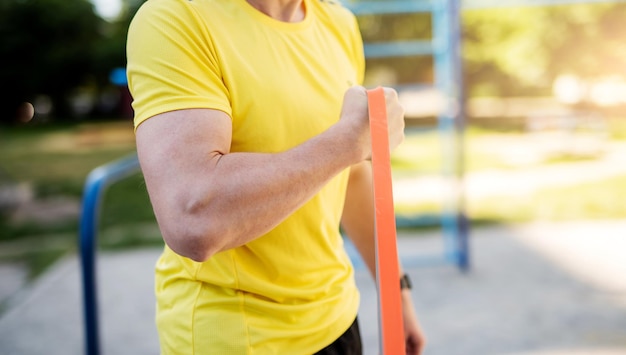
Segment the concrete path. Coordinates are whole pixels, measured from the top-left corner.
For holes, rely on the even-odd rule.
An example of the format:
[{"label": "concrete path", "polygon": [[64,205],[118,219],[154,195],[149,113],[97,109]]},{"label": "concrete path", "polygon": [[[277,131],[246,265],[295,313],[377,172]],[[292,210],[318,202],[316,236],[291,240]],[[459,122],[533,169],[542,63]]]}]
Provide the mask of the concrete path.
[{"label": "concrete path", "polygon": [[[536,224],[517,226],[504,226],[476,229],[471,232],[472,269],[466,274],[447,264],[435,264],[423,266],[420,260],[442,255],[442,237],[437,233],[423,233],[420,238],[402,233],[399,237],[399,248],[404,264],[414,283],[414,299],[419,316],[429,340],[426,355],[626,355],[626,221],[599,221],[558,224]],[[11,298],[8,309],[0,315],[0,355],[71,355],[84,353],[81,287],[79,265],[77,257],[70,257],[57,264],[34,283]],[[157,338],[153,320],[152,268],[160,250],[143,249],[116,253],[100,253],[98,260],[102,354],[158,355]],[[366,270],[359,266],[356,279],[362,291],[360,322],[367,355],[378,353],[377,300],[374,285]]]}]

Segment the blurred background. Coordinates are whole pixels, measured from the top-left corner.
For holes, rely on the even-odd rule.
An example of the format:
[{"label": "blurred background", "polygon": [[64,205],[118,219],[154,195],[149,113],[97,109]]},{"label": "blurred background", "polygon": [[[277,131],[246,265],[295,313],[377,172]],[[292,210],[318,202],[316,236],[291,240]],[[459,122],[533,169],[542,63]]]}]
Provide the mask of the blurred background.
[{"label": "blurred background", "polygon": [[[626,354],[626,308],[626,259],[621,258],[626,245],[626,168],[626,3],[616,2],[492,2],[476,7],[468,0],[460,13],[462,80],[460,139],[461,204],[456,206],[468,220],[470,242],[470,272],[505,266],[501,259],[486,266],[480,260],[485,234],[497,239],[514,228],[522,228],[515,238],[523,238],[529,248],[571,271],[580,256],[594,254],[588,269],[599,259],[611,262],[589,277],[608,288],[618,307],[591,315],[611,335],[607,338],[592,332],[591,339],[610,344],[611,354]],[[63,260],[76,256],[82,194],[86,177],[95,167],[135,153],[131,101],[125,79],[125,40],[129,22],[143,0],[1,0],[0,5],[0,83],[4,86],[0,100],[0,323],[22,294]],[[398,226],[401,234],[410,238],[440,239],[439,216],[450,199],[450,185],[445,174],[447,142],[437,121],[443,96],[436,90],[409,84],[435,82],[434,60],[426,55],[367,59],[366,86],[387,85],[396,87],[407,110],[407,139],[392,155],[396,212],[408,222]],[[103,199],[98,248],[119,252],[163,246],[140,174],[112,185]],[[365,42],[433,38],[433,19],[428,13],[360,15],[358,19]],[[558,236],[558,242],[545,249],[545,237]],[[611,240],[588,240],[597,234],[612,235]],[[428,286],[432,275],[425,275],[419,281]],[[437,277],[467,282],[445,273]],[[438,306],[433,300],[417,308]],[[533,271],[546,275],[548,266]],[[557,323],[564,332],[572,325]],[[458,350],[459,354],[487,354]],[[578,239],[566,237],[585,231]],[[499,349],[492,354],[513,354]],[[587,350],[575,354],[600,353]],[[489,288],[477,281],[475,287]],[[414,271],[418,280],[423,271]]]}]

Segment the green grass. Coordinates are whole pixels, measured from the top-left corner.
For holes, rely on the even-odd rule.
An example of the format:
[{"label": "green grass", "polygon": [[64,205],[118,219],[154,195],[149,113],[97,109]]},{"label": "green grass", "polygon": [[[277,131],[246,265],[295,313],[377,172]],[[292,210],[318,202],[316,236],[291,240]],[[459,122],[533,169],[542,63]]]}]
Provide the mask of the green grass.
[{"label": "green grass", "polygon": [[[626,219],[626,175],[601,179],[593,182],[577,184],[573,186],[542,188],[524,196],[491,196],[474,201],[466,201],[465,211],[473,224],[498,223],[515,223],[530,222],[538,220],[555,221],[605,219]],[[438,216],[444,209],[443,204],[430,201],[415,201],[414,203],[397,206],[396,211],[397,215],[409,220],[417,216],[422,218],[431,216],[425,220],[424,226],[431,226],[433,221],[439,223],[432,216]]]},{"label": "green grass", "polygon": [[59,260],[66,255],[74,251],[71,247],[69,248],[60,248],[52,250],[34,250],[28,253],[16,254],[3,259],[2,261],[16,263],[24,266],[27,271],[27,278],[31,280],[35,279]]},{"label": "green grass", "polygon": [[[80,205],[85,181],[89,173],[97,167],[125,156],[135,151],[132,128],[127,122],[102,122],[80,125],[48,125],[13,127],[0,127],[0,184],[25,183],[31,187],[35,199],[42,200],[62,197]],[[28,266],[30,277],[35,277],[63,255],[76,252],[78,245],[79,216],[43,222],[29,220],[11,221],[7,213],[0,212],[0,251],[0,261],[18,262]],[[154,233],[156,225],[142,176],[138,174],[115,184],[107,189],[102,202],[98,239],[99,247],[105,249],[118,249],[146,245],[160,245],[162,241],[158,233]],[[125,225],[124,234],[108,232]],[[145,225],[153,226],[150,234],[141,234],[146,230]]]},{"label": "green grass", "polygon": [[[465,210],[473,225],[481,225],[494,223],[527,222],[540,219],[554,221],[602,218],[626,218],[626,176],[617,176],[569,187],[546,188],[538,190],[527,196],[517,196],[513,198],[505,196],[495,196],[481,199],[477,201],[466,201]],[[602,157],[600,153],[584,154],[576,154],[566,150],[549,154],[523,162],[517,162],[505,149],[519,143],[521,139],[526,139],[526,135],[521,132],[511,131],[506,132],[481,128],[471,127],[466,132],[462,143],[464,148],[463,157],[466,172],[475,172],[487,169],[508,170],[522,170],[535,167],[593,161]],[[430,175],[440,173],[444,168],[442,164],[444,155],[442,141],[446,138],[435,131],[424,131],[413,134],[409,134],[403,143],[392,155],[394,175],[398,177]],[[438,216],[445,210],[440,201],[418,200],[407,203],[396,203],[396,212],[402,222],[398,225],[411,225],[411,221],[416,221],[416,226],[430,228],[439,224]],[[619,142],[622,136],[626,137],[626,122],[618,120],[611,120],[608,142]],[[586,133],[582,132],[579,137]]]},{"label": "green grass", "polygon": [[619,176],[606,179],[593,183],[585,183],[575,186],[558,188],[542,191],[534,195],[535,210],[531,218],[547,220],[590,219],[622,219],[626,217],[626,176]]},{"label": "green grass", "polygon": [[470,204],[468,211],[472,218],[497,220],[504,222],[527,222],[535,220],[563,221],[568,220],[593,219],[621,219],[626,218],[626,192],[626,175],[604,179],[591,183],[585,183],[574,186],[545,189],[541,189],[523,198],[513,198],[493,197]]},{"label": "green grass", "polygon": [[511,159],[502,148],[510,141],[515,142],[526,138],[526,134],[518,132],[489,131],[483,128],[468,128],[462,140],[455,141],[454,137],[450,135],[443,135],[434,130],[417,131],[407,134],[403,143],[393,151],[391,156],[394,173],[398,176],[438,172],[448,168],[443,157],[451,154],[447,149],[454,144],[460,145],[463,152],[461,157],[464,170],[469,172],[487,169],[504,169],[508,170],[521,169],[548,164],[577,162],[596,159],[597,155],[579,155],[564,151],[557,155],[550,155],[529,163],[519,163]]},{"label": "green grass", "polygon": [[65,195],[80,196],[85,178],[90,171],[100,165],[120,157],[134,150],[134,145],[132,141],[125,142],[115,141],[111,144],[90,143],[89,131],[96,130],[106,131],[110,127],[116,127],[120,124],[110,124],[102,123],[101,128],[92,128],[86,129],[79,125],[54,125],[41,127],[33,126],[6,128],[0,128],[0,170],[6,179],[31,183],[39,196]]},{"label": "green grass", "polygon": [[626,141],[626,120],[622,117],[609,117],[607,121],[608,129],[610,136],[611,140],[615,140]]}]

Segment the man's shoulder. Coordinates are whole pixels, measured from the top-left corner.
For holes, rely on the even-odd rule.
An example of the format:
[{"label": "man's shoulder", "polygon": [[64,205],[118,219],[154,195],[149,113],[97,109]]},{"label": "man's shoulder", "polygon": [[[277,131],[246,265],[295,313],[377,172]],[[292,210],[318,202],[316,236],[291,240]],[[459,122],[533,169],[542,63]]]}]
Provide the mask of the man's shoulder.
[{"label": "man's shoulder", "polygon": [[183,17],[188,17],[190,12],[189,9],[190,1],[176,0],[149,0],[142,3],[137,12],[134,16],[133,20],[137,21],[141,20],[153,22],[160,22],[158,21],[168,22],[168,19]]}]

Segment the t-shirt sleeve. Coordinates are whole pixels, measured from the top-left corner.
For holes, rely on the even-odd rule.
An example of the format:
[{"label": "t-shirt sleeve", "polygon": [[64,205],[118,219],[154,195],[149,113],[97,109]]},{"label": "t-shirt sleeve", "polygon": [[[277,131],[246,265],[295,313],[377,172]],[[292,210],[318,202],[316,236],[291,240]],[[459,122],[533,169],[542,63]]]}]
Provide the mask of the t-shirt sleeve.
[{"label": "t-shirt sleeve", "polygon": [[134,124],[136,128],[143,122],[153,116],[164,112],[194,108],[209,108],[223,111],[231,116],[230,96],[223,80],[217,54],[205,25],[199,17],[192,2],[184,1],[168,1],[152,0],[144,3],[133,19],[129,28],[127,42],[127,73],[130,92],[133,98]]}]

